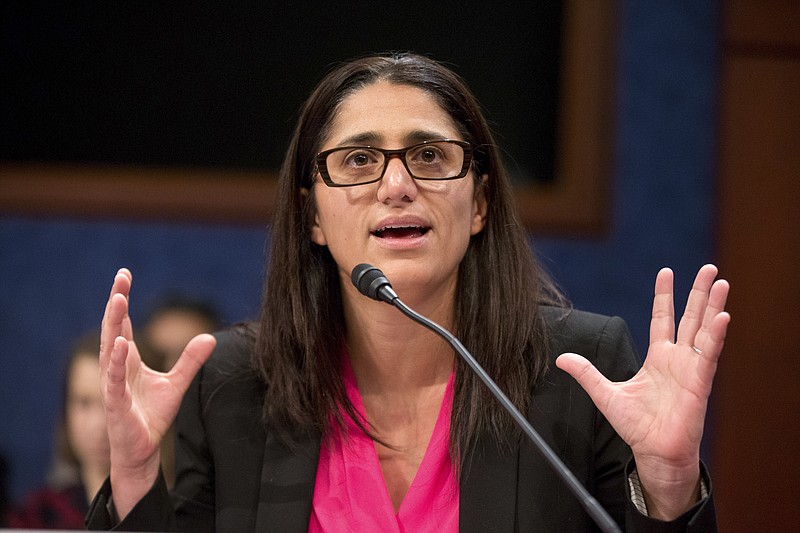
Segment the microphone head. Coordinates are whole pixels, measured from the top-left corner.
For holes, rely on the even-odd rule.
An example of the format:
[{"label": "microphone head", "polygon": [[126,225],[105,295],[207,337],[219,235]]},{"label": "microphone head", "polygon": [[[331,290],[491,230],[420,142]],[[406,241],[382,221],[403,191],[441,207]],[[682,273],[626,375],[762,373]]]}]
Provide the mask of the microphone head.
[{"label": "microphone head", "polygon": [[388,302],[382,289],[387,288],[391,291],[391,285],[380,269],[369,264],[362,263],[355,266],[351,273],[351,280],[355,287],[364,295],[375,300]]}]

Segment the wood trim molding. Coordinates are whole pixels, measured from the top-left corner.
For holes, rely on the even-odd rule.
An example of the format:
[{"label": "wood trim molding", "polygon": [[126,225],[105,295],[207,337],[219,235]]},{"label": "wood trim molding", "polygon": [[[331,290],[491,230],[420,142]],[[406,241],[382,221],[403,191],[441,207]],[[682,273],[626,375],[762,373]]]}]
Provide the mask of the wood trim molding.
[{"label": "wood trim molding", "polygon": [[600,235],[610,228],[610,201],[613,166],[613,137],[616,60],[616,1],[568,0],[564,4],[565,14],[564,41],[562,55],[562,80],[558,146],[556,166],[557,178],[551,187],[528,186],[519,188],[517,194],[521,218],[525,226],[532,232],[558,234]]},{"label": "wood trim molding", "polygon": [[266,224],[274,213],[277,181],[270,173],[224,170],[132,167],[97,165],[66,165],[2,164],[0,168],[0,212],[24,215],[65,216],[87,218],[117,218],[138,220],[191,221],[243,224]]},{"label": "wood trim molding", "polygon": [[[202,169],[126,167],[102,165],[52,165],[0,162],[0,214],[47,216],[110,217],[142,220],[197,221],[242,224],[267,224],[275,210],[276,173],[264,172]],[[599,235],[609,227],[609,203],[613,145],[613,96],[615,64],[616,1],[564,0],[565,15],[562,81],[556,180],[552,185],[524,185],[518,187],[517,194],[521,221],[532,233]]]}]

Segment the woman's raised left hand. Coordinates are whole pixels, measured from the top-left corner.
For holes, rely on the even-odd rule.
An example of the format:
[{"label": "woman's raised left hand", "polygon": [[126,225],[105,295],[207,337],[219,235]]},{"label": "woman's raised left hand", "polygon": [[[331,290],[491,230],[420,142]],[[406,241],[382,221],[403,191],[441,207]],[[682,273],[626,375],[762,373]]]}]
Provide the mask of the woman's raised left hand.
[{"label": "woman's raised left hand", "polygon": [[705,265],[699,270],[688,298],[685,312],[678,325],[676,336],[673,289],[673,272],[669,269],[661,269],[656,279],[648,352],[641,369],[628,381],[615,383],[608,380],[586,359],[576,354],[562,354],[556,361],[557,366],[575,378],[621,437],[631,447],[650,516],[667,520],[677,518],[697,502],[699,491],[699,453],[708,401],[730,318],[724,309],[730,287],[725,280],[716,280],[717,268],[713,265]]}]

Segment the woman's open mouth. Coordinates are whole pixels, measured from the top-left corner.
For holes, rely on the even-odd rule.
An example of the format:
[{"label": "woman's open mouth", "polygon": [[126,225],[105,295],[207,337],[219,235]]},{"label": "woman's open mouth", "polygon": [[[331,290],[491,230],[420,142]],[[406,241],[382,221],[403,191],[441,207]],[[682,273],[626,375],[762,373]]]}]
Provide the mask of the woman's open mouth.
[{"label": "woman's open mouth", "polygon": [[422,226],[389,225],[379,228],[371,233],[378,238],[399,239],[420,237],[426,234],[430,228]]}]

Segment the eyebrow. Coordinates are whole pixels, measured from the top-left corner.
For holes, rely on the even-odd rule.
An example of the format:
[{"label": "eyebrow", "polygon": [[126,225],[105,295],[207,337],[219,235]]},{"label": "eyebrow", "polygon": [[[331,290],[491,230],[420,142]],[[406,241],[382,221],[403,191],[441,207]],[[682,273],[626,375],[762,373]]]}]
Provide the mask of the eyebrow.
[{"label": "eyebrow", "polygon": [[[372,131],[368,131],[349,136],[343,139],[336,146],[367,145],[373,146],[382,142],[384,138],[380,133]],[[441,133],[428,130],[413,130],[405,134],[404,141],[410,145],[416,144],[426,141],[446,139],[450,137]]]}]

